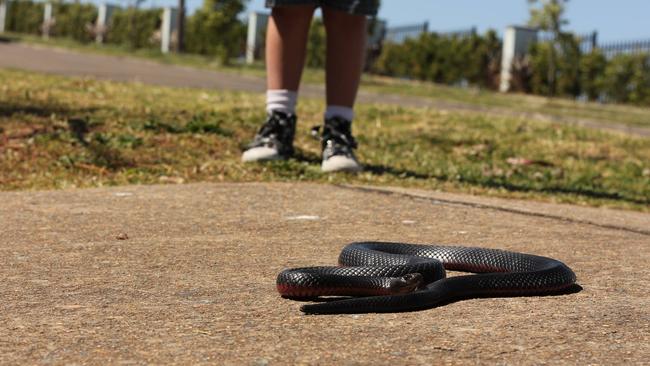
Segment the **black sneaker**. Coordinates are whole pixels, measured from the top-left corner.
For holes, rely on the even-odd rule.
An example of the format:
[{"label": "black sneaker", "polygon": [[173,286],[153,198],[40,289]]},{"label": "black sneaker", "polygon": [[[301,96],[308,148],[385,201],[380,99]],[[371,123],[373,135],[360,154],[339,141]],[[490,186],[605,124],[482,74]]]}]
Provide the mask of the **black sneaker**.
[{"label": "black sneaker", "polygon": [[[362,167],[357,160],[353,150],[358,146],[351,133],[351,122],[341,117],[333,117],[326,120],[325,121],[321,138],[322,144],[322,164],[321,168],[323,172],[335,172],[339,171],[352,172],[362,171]],[[320,127],[316,127],[316,134]]]},{"label": "black sneaker", "polygon": [[274,111],[268,114],[266,122],[262,126],[251,143],[247,147],[242,156],[242,161],[247,162],[286,159],[290,157],[293,153],[293,142],[297,119],[295,114],[291,114],[278,111]]}]

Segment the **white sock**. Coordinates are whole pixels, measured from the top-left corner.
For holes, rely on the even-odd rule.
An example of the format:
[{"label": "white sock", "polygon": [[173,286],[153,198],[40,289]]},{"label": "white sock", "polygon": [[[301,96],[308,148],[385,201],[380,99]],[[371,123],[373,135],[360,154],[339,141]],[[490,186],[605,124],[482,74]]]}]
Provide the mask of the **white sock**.
[{"label": "white sock", "polygon": [[354,117],[354,112],[352,108],[344,106],[328,105],[325,112],[325,119],[328,119],[337,116],[345,119],[349,121],[352,121]]},{"label": "white sock", "polygon": [[273,90],[267,90],[266,95],[266,111],[269,113],[273,111],[280,111],[286,113],[295,114],[295,112],[297,101],[297,91],[293,91],[284,89],[277,89]]}]

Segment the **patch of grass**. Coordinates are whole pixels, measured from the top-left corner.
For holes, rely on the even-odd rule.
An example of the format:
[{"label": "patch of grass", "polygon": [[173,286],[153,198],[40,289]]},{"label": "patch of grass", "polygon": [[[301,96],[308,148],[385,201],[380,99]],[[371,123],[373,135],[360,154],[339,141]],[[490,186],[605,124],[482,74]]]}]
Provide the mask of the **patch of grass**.
[{"label": "patch of grass", "polygon": [[[650,108],[621,105],[580,102],[564,98],[549,98],[538,96],[519,94],[504,94],[482,89],[453,87],[428,82],[412,81],[366,74],[362,77],[362,90],[383,94],[395,94],[429,98],[434,101],[472,108],[485,108],[532,114],[538,114],[554,118],[586,119],[597,122],[613,123],[650,128]],[[34,36],[13,34],[8,37],[16,41],[68,48],[83,52],[100,53],[119,56],[135,56],[163,63],[182,65],[210,69],[251,76],[265,77],[264,65],[260,62],[252,65],[236,64],[222,65],[214,58],[205,56],[184,54],[163,54],[157,49],[144,49],[134,50],[114,45],[82,44],[73,40],[57,38],[44,39]],[[323,70],[307,68],[303,74],[302,82],[314,84],[323,84],[325,77]]]},{"label": "patch of grass", "polygon": [[575,119],[585,119],[597,122],[611,123],[650,128],[650,108],[616,104],[603,104],[591,102],[580,102],[565,98],[549,98],[541,96],[520,94],[505,94],[474,88],[466,89],[425,82],[403,80],[372,75],[364,75],[362,84],[364,89],[379,93],[417,96],[450,103],[454,105],[463,105],[522,113],[535,114],[562,119],[568,117]]},{"label": "patch of grass", "polygon": [[354,129],[360,144],[358,154],[367,169],[358,175],[320,173],[320,144],[309,136],[310,127],[321,120],[323,103],[312,100],[302,101],[299,108],[300,119],[296,139],[297,157],[289,161],[264,164],[245,164],[240,161],[241,147],[250,140],[264,119],[263,96],[250,93],[178,89],[53,76],[6,70],[0,72],[0,190],[41,189],[131,184],[172,183],[206,181],[302,181],[402,186],[613,207],[650,211],[650,140],[641,138],[524,119],[450,113],[427,109],[408,109],[397,106],[363,105],[358,106]]}]

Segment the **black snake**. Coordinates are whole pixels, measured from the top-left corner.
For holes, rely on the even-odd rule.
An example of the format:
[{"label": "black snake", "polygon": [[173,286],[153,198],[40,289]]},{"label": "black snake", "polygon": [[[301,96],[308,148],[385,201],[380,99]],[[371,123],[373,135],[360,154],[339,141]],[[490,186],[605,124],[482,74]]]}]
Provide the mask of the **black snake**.
[{"label": "black snake", "polygon": [[[367,296],[312,304],[302,306],[301,311],[310,314],[388,312],[409,311],[427,309],[463,298],[540,295],[563,293],[575,286],[576,277],[572,270],[562,262],[550,258],[495,249],[449,246],[425,245],[380,242],[358,242],[347,245],[342,251],[339,258],[340,267],[309,267],[283,270],[277,277],[277,289],[284,298],[311,298],[334,295],[347,296]],[[479,274],[446,278],[445,269],[470,272]]]}]

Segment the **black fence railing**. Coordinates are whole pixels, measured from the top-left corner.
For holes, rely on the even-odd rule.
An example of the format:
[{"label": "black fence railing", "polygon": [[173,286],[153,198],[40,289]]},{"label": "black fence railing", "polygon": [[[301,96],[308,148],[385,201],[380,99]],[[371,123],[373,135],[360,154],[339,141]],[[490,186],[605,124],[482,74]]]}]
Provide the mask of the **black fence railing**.
[{"label": "black fence railing", "polygon": [[600,44],[597,47],[604,53],[606,57],[613,57],[620,54],[650,54],[650,38],[645,40],[626,41],[618,42],[611,42]]},{"label": "black fence railing", "polygon": [[440,35],[448,37],[459,37],[457,38],[471,37],[477,33],[476,27],[471,27],[471,28],[452,31],[429,31],[429,26],[428,22],[424,22],[424,23],[387,28],[384,40],[385,42],[398,43],[403,43],[406,39],[413,38],[418,38],[421,34],[430,32],[439,34]]},{"label": "black fence railing", "polygon": [[444,36],[450,37],[465,38],[475,36],[477,33],[477,28],[475,27],[470,27],[472,28],[458,30],[454,31],[436,32],[434,32]]},{"label": "black fence railing", "polygon": [[[650,54],[650,39],[626,41],[620,41],[601,43],[598,42],[598,33],[595,31],[590,33],[574,35],[579,41],[580,50],[584,53],[588,53],[595,49],[599,49],[606,57],[610,58],[620,54]],[[538,41],[542,42],[554,40],[554,36],[552,34],[545,32],[540,32],[538,36]]]},{"label": "black fence railing", "polygon": [[428,22],[418,24],[394,27],[386,29],[386,33],[384,39],[385,42],[398,43],[403,43],[406,39],[411,38],[417,38],[422,34],[428,32]]},{"label": "black fence railing", "polygon": [[[594,31],[590,33],[576,34],[572,35],[578,40],[580,49],[582,53],[588,53],[598,46],[598,32]],[[538,34],[538,42],[546,42],[551,41],[555,39],[555,37],[552,33],[540,31]]]}]

